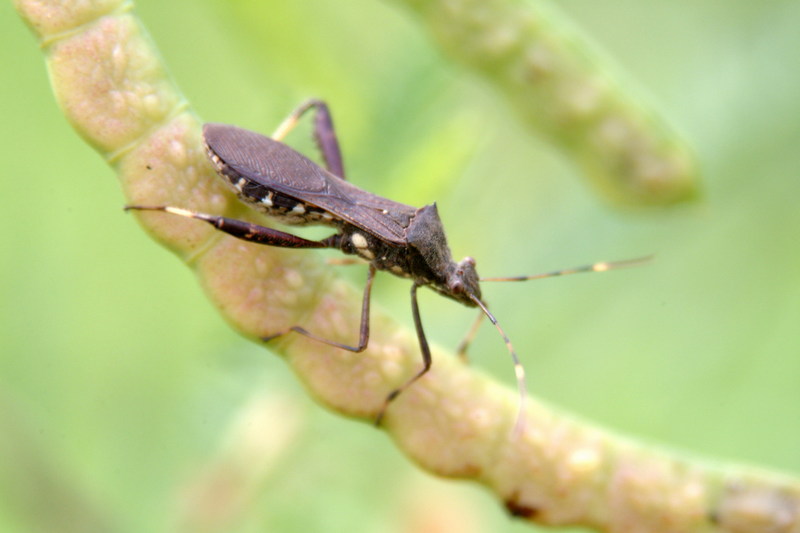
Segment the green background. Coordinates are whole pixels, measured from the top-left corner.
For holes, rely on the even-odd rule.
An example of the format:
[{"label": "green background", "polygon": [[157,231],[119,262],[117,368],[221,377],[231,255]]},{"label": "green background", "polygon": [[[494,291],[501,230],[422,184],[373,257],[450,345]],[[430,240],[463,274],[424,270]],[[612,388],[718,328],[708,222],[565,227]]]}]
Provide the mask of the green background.
[{"label": "green background", "polygon": [[[561,2],[562,7],[622,66],[694,146],[704,172],[703,198],[693,205],[666,210],[620,211],[599,200],[570,162],[523,127],[488,84],[442,59],[410,14],[388,2],[140,0],[136,6],[182,90],[203,120],[231,123],[267,133],[299,102],[310,95],[327,99],[334,113],[351,181],[374,192],[416,206],[436,200],[455,256],[474,255],[482,275],[512,275],[656,253],[650,266],[605,274],[484,288],[484,293],[522,356],[534,395],[612,429],[705,457],[800,474],[800,31],[800,2]],[[528,525],[511,521],[489,493],[473,484],[435,480],[404,460],[383,433],[316,408],[280,359],[233,333],[204,298],[187,268],[150,241],[121,207],[125,203],[110,168],[76,136],[56,107],[36,42],[7,1],[0,4],[0,148],[3,160],[0,200],[0,531],[80,531],[87,524],[105,524],[110,531],[174,531],[193,508],[180,503],[217,456],[239,412],[256,398],[286,406],[269,422],[292,435],[234,517],[220,531],[488,531],[527,531]],[[420,300],[430,340],[454,347],[472,319],[472,313],[427,291]],[[472,363],[512,384],[512,370],[500,340],[487,326],[478,337],[475,352],[498,355]],[[384,275],[375,283],[376,302],[411,325],[406,282]],[[341,268],[343,275],[362,283],[362,268]],[[301,134],[292,140],[310,148]]]}]

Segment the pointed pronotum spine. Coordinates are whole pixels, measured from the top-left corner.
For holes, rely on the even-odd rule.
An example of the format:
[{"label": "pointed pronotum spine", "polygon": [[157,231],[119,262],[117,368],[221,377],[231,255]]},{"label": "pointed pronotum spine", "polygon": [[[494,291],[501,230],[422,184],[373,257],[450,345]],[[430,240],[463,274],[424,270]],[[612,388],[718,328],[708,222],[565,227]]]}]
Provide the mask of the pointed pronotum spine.
[{"label": "pointed pronotum spine", "polygon": [[[523,433],[511,433],[517,411],[516,394],[460,364],[456,358],[434,349],[436,364],[429,375],[395,402],[383,425],[404,452],[429,470],[440,475],[474,479],[492,489],[513,514],[542,524],[583,525],[606,531],[800,532],[800,482],[762,473],[717,469],[650,449],[572,419],[532,400],[526,407]],[[75,128],[116,168],[129,203],[176,204],[206,212],[250,217],[225,190],[203,154],[198,121],[170,81],[128,2],[50,2],[17,0],[18,9],[41,40],[59,102]],[[360,292],[334,279],[314,255],[250,245],[219,235],[206,225],[153,213],[143,213],[140,220],[150,234],[188,262],[226,318],[245,335],[256,337],[277,323],[294,323],[301,314],[320,334],[348,341],[358,321]],[[318,399],[342,413],[371,420],[384,401],[384,394],[418,367],[416,338],[383,315],[374,313],[374,336],[368,350],[358,355],[288,335],[280,346],[282,354]]]}]

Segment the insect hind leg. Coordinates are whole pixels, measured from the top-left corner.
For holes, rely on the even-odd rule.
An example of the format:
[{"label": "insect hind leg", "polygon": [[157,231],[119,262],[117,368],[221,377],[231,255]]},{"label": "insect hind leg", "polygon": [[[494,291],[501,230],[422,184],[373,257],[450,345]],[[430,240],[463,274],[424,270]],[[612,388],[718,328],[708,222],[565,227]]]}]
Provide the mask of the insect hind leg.
[{"label": "insect hind leg", "polygon": [[322,155],[327,170],[338,177],[346,179],[341,151],[330,111],[327,105],[324,101],[316,99],[309,99],[296,108],[279,126],[272,135],[273,140],[281,141],[296,126],[303,115],[311,109],[315,109],[314,126],[314,138]]},{"label": "insect hind leg", "polygon": [[201,220],[210,224],[216,229],[243,240],[260,244],[278,247],[295,248],[323,248],[331,246],[328,242],[307,240],[292,234],[241,220],[220,216],[197,212],[178,207],[167,206],[128,205],[123,208],[127,211],[133,210],[142,211],[160,211],[180,216]]}]

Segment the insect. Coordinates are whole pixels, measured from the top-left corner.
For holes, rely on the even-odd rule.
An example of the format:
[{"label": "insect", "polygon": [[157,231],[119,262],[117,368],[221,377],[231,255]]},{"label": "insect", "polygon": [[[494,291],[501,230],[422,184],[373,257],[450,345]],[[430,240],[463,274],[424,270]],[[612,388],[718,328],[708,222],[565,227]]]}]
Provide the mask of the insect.
[{"label": "insect", "polygon": [[[370,295],[376,271],[381,270],[412,280],[411,295],[412,313],[423,362],[421,369],[387,396],[376,420],[379,425],[389,404],[430,369],[432,362],[431,353],[422,324],[417,299],[417,289],[425,286],[466,306],[480,308],[480,315],[458,349],[463,355],[483,316],[488,318],[503,338],[514,364],[521,407],[526,395],[524,369],[508,337],[482,299],[480,281],[519,281],[582,272],[603,271],[637,263],[641,260],[607,262],[531,276],[479,279],[473,258],[467,257],[459,262],[453,260],[435,203],[418,208],[396,202],[365,191],[346,181],[342,156],[330,113],[326,104],[318,100],[309,100],[295,110],[279,127],[271,138],[229,125],[204,124],[203,133],[207,155],[218,173],[232,188],[242,201],[288,225],[325,225],[335,228],[335,233],[323,240],[308,240],[286,232],[230,218],[191,211],[180,207],[131,205],[125,210],[156,210],[205,221],[219,230],[244,240],[271,246],[294,248],[333,248],[368,261],[368,273],[363,295],[358,344],[353,346],[320,337],[298,325],[262,336],[265,342],[293,331],[323,343],[354,352],[362,352],[368,346]],[[325,170],[281,141],[306,112],[315,108],[314,135],[325,163]]]}]

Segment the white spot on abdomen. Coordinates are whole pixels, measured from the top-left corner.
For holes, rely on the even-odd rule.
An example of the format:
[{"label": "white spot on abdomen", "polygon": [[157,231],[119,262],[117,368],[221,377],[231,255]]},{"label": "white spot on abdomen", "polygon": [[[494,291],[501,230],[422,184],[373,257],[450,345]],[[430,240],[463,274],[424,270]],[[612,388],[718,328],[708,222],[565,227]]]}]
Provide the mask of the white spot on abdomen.
[{"label": "white spot on abdomen", "polygon": [[353,233],[351,237],[351,241],[354,246],[359,249],[363,249],[367,248],[368,244],[367,240],[362,234],[358,233]]}]

